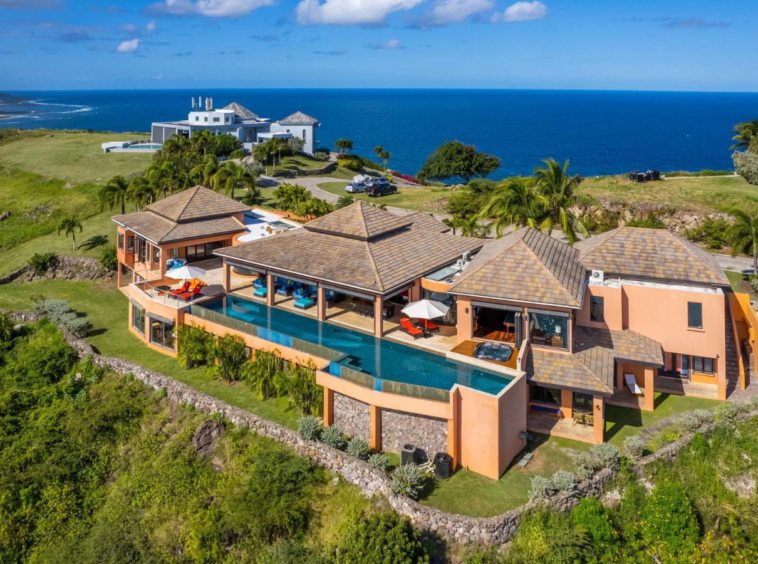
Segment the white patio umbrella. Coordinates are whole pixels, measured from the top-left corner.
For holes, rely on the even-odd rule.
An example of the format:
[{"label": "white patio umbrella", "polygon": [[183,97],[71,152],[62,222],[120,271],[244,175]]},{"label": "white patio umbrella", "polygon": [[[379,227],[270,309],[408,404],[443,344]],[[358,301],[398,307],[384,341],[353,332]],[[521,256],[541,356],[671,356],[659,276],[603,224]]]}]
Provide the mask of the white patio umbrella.
[{"label": "white patio umbrella", "polygon": [[402,313],[411,318],[422,319],[428,320],[443,317],[449,311],[449,307],[438,301],[425,299],[415,302],[409,304],[402,309]]},{"label": "white patio umbrella", "polygon": [[181,267],[170,270],[166,272],[166,276],[173,279],[182,280],[188,280],[194,278],[199,278],[206,275],[206,271],[202,268],[186,265]]}]

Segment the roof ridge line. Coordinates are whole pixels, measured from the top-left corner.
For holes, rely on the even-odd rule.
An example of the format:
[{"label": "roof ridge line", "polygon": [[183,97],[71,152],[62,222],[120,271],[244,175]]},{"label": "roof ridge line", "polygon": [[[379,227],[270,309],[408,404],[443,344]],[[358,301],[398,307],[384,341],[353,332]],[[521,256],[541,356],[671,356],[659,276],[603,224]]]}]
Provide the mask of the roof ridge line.
[{"label": "roof ridge line", "polygon": [[[493,259],[502,255],[506,251],[510,249],[518,241],[524,239],[520,237],[515,239],[512,243],[485,262],[472,270],[465,271],[464,275],[460,279],[453,282],[452,286],[458,285],[463,280],[471,277],[477,272],[490,264]],[[481,252],[485,247],[487,243],[486,241],[480,248],[478,252]],[[514,231],[505,236],[507,237],[518,232],[519,231]],[[499,239],[496,239],[489,244],[495,244]],[[458,235],[451,234],[451,236],[456,236]]]},{"label": "roof ridge line", "polygon": [[186,210],[189,204],[197,193],[198,189],[202,186],[198,185],[194,187],[187,190],[195,190],[195,194],[190,196],[178,215],[177,214],[177,219],[174,223],[178,223],[178,221]]},{"label": "roof ridge line", "polygon": [[[622,226],[624,227],[619,227],[607,233],[612,233],[611,235],[607,236],[607,238],[592,249],[592,250],[582,257],[582,261],[583,260],[591,255],[597,251],[599,247],[605,244],[613,238],[615,238],[626,226]],[[604,234],[599,234],[597,235],[601,236]],[[591,240],[591,236],[587,241]]]},{"label": "roof ridge line", "polygon": [[377,281],[380,293],[384,291],[384,285],[381,279],[373,254],[370,243],[368,239],[362,241],[366,248],[367,253],[369,257],[372,270]]},{"label": "roof ridge line", "polygon": [[570,354],[576,358],[576,359],[583,368],[586,371],[604,388],[612,393],[613,391],[606,383],[602,381],[594,371],[584,362],[580,356],[572,352]]},{"label": "roof ridge line", "polygon": [[[525,241],[524,245],[527,249],[536,259],[543,269],[547,271],[550,275],[559,285],[565,293],[569,295],[571,301],[576,302],[576,297],[568,291],[564,284],[544,263],[530,247]],[[519,240],[523,242],[523,238]]]}]

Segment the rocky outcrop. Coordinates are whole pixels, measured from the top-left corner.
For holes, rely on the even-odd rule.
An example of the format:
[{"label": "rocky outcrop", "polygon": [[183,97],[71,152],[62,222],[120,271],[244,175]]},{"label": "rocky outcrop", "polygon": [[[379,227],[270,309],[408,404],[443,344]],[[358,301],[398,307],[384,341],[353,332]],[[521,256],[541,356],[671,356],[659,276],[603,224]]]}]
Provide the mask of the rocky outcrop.
[{"label": "rocky outcrop", "polygon": [[209,419],[200,424],[193,438],[192,443],[197,455],[198,459],[204,460],[211,457],[216,440],[224,435],[225,431],[224,423],[219,420]]},{"label": "rocky outcrop", "polygon": [[95,258],[62,255],[64,256],[56,256],[47,272],[41,276],[34,274],[31,266],[27,265],[8,274],[0,279],[0,285],[14,281],[25,282],[48,279],[77,280],[90,280],[113,279],[116,273],[107,269]]},{"label": "rocky outcrop", "polygon": [[336,162],[330,162],[320,169],[303,169],[283,170],[275,171],[272,175],[273,177],[286,178],[292,178],[308,176],[315,176],[328,174],[334,171],[338,166]]}]

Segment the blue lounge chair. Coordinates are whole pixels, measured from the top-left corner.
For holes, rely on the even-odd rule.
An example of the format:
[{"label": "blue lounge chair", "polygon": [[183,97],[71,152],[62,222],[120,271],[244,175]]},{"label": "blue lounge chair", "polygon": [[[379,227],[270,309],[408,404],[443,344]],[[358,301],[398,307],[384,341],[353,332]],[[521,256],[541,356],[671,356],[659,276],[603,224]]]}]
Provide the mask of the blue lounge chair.
[{"label": "blue lounge chair", "polygon": [[305,289],[301,287],[302,288],[298,288],[293,292],[293,296],[296,300],[301,299],[305,299],[309,297],[308,293]]},{"label": "blue lounge chair", "polygon": [[267,297],[267,288],[265,287],[261,287],[256,289],[253,293],[255,297],[259,297],[263,298]]},{"label": "blue lounge chair", "polygon": [[259,289],[261,288],[265,288],[266,286],[266,278],[264,277],[259,277],[253,282],[254,287]]},{"label": "blue lounge chair", "polygon": [[301,309],[307,309],[311,307],[315,306],[316,302],[314,300],[307,298],[300,298],[295,301],[294,304],[295,307]]}]

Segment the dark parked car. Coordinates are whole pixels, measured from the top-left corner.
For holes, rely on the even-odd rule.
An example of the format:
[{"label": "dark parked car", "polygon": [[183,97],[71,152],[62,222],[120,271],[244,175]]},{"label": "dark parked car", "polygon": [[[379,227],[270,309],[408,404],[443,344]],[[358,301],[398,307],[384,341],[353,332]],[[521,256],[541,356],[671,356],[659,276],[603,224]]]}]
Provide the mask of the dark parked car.
[{"label": "dark parked car", "polygon": [[390,182],[385,178],[380,177],[372,180],[367,183],[366,192],[367,195],[373,197],[380,197],[384,195],[398,193],[396,186],[390,184]]}]

